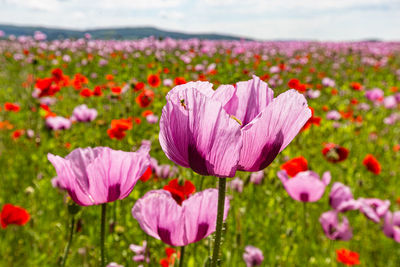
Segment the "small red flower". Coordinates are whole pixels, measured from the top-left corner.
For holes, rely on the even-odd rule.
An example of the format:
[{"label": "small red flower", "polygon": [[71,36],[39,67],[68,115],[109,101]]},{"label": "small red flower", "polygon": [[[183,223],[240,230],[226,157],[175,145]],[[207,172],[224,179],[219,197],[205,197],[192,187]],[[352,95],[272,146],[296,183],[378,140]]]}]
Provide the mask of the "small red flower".
[{"label": "small red flower", "polygon": [[310,118],[305,124],[301,130],[302,131],[306,130],[312,126],[310,125],[313,125],[320,126],[321,118],[319,117],[314,116],[314,109],[311,107],[308,108],[311,110],[312,116]]},{"label": "small red flower", "polygon": [[144,173],[139,179],[143,182],[145,182],[149,180],[151,178],[152,174],[152,170],[150,166],[149,166]]},{"label": "small red flower", "polygon": [[145,117],[146,117],[153,114],[154,113],[150,110],[146,110],[142,112],[142,116]]},{"label": "small red flower", "polygon": [[359,258],[359,254],[356,252],[354,252],[344,248],[336,250],[337,257],[337,261],[341,263],[348,265],[346,266],[359,265],[360,263]]},{"label": "small red flower", "polygon": [[163,188],[163,189],[170,192],[175,201],[180,205],[181,205],[183,201],[196,191],[196,189],[193,183],[188,180],[186,180],[183,184],[183,185],[180,184],[177,178],[172,180]]},{"label": "small red flower", "polygon": [[352,82],[350,85],[353,90],[360,91],[362,90],[362,85],[360,83],[356,82]]},{"label": "small red flower", "polygon": [[288,83],[288,87],[291,89],[295,89],[300,85],[300,81],[297,79],[293,78],[291,79],[290,79]]},{"label": "small red flower", "polygon": [[174,80],[174,84],[177,85],[187,84],[186,83],[186,81],[184,77],[176,77]]},{"label": "small red flower", "polygon": [[4,105],[4,109],[7,111],[18,112],[20,111],[20,106],[16,104],[8,102],[7,101]]},{"label": "small red flower", "polygon": [[24,134],[24,130],[22,129],[18,129],[20,130],[14,130],[16,131],[12,132],[11,136],[13,140],[17,140],[18,138]]},{"label": "small red flower", "polygon": [[135,100],[137,104],[138,104],[143,108],[148,107],[152,102],[154,98],[154,92],[150,90],[143,90],[136,98]]},{"label": "small red flower", "polygon": [[37,97],[54,96],[59,90],[60,92],[60,88],[57,84],[53,84],[54,79],[52,78],[45,78],[41,79],[37,79],[36,81],[35,88],[39,89],[40,91],[39,96]]},{"label": "small red flower", "polygon": [[30,217],[29,213],[23,208],[18,206],[15,206],[11,204],[5,204],[2,209],[0,216],[1,227],[5,229],[8,225],[13,224],[20,225],[20,226],[24,225],[29,221]]},{"label": "small red flower", "polygon": [[122,92],[122,88],[117,86],[116,87],[112,87],[111,90],[111,92],[118,95],[119,94]]},{"label": "small red flower", "polygon": [[165,253],[167,256],[167,257],[160,260],[160,265],[163,267],[167,267],[174,266],[176,256],[178,258],[180,258],[180,253],[175,250],[174,248],[168,247],[166,248],[165,249]]},{"label": "small red flower", "polygon": [[80,95],[83,97],[89,97],[93,95],[94,93],[88,88],[84,88],[84,89],[80,91]]},{"label": "small red flower", "polygon": [[140,91],[144,89],[145,85],[143,82],[137,82],[134,87],[134,91],[136,92]]},{"label": "small red flower", "polygon": [[159,75],[151,74],[150,74],[147,79],[148,83],[151,87],[155,88],[159,86],[160,86],[161,82],[161,78],[160,80]]},{"label": "small red flower", "polygon": [[363,165],[371,172],[377,175],[380,174],[381,170],[381,166],[377,159],[372,155],[371,154],[367,154],[363,161]]},{"label": "small red flower", "polygon": [[308,169],[308,163],[306,159],[302,156],[301,156],[294,158],[286,162],[280,166],[281,169],[286,171],[289,176],[292,177],[296,176],[296,174],[300,172],[307,171]]},{"label": "small red flower", "polygon": [[111,128],[107,130],[107,133],[111,139],[113,139],[122,140],[126,135],[125,131],[132,129],[133,125],[132,120],[132,118],[127,118],[129,119],[124,119],[112,120],[111,123]]},{"label": "small red flower", "polygon": [[348,158],[349,151],[347,148],[339,146],[339,145],[331,143],[327,143],[329,144],[325,144],[324,148],[322,149],[322,153],[325,157],[327,161],[335,163],[343,161]]},{"label": "small red flower", "polygon": [[100,86],[96,86],[93,91],[93,95],[96,96],[101,96],[103,95],[102,90]]}]

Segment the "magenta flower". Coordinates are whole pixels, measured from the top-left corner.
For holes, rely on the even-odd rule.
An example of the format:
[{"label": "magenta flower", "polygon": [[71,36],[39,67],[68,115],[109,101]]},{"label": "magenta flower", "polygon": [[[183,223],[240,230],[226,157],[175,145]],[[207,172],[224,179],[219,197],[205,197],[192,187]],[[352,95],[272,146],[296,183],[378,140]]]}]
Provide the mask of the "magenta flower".
[{"label": "magenta flower", "polygon": [[312,171],[308,171],[300,172],[293,178],[289,178],[285,170],[283,170],[278,172],[278,177],[282,182],[284,187],[290,196],[294,199],[298,201],[305,202],[313,202],[317,201],[321,198],[324,193],[326,186],[330,183],[331,177],[330,172],[328,171],[324,173],[321,180],[318,174]]},{"label": "magenta flower", "polygon": [[[163,190],[152,190],[147,193],[134,204],[132,211],[132,215],[139,223],[141,228],[149,235],[164,242],[165,243],[172,246],[184,246],[199,241],[214,232],[216,227],[218,192],[216,189],[207,189],[191,196],[187,199],[183,201],[181,206],[174,200],[170,192]],[[225,198],[224,221],[227,216],[229,205],[229,200]]]},{"label": "magenta flower", "polygon": [[238,191],[236,192],[242,193],[243,191],[244,184],[243,180],[242,180],[238,177],[236,177],[236,178],[228,182],[228,187],[232,189],[234,191]]},{"label": "magenta flower", "polygon": [[138,180],[146,170],[150,162],[149,152],[150,148],[144,145],[136,152],[126,152],[117,150],[113,150],[107,147],[85,148],[79,148],[74,150],[64,158],[49,153],[48,158],[55,168],[58,176],[57,183],[63,188],[67,190],[71,198],[78,204],[82,206],[96,205],[114,201],[118,199],[122,199],[128,196]]},{"label": "magenta flower", "polygon": [[332,210],[322,214],[319,219],[320,222],[325,234],[329,239],[334,240],[341,240],[346,241],[351,239],[352,237],[352,229],[350,228],[348,219],[344,216],[342,216],[342,221],[340,222],[339,223],[338,212],[334,210]]},{"label": "magenta flower", "polygon": [[135,256],[133,256],[132,260],[136,262],[145,262],[149,263],[150,261],[150,259],[147,255],[146,257],[147,243],[146,241],[143,241],[143,246],[131,244],[129,247],[135,254]]},{"label": "magenta flower", "polygon": [[384,234],[388,237],[393,239],[397,242],[400,243],[400,211],[395,212],[393,213],[389,211],[385,214],[383,229]]},{"label": "magenta flower", "polygon": [[341,212],[343,212],[351,210],[355,210],[359,209],[360,206],[359,201],[353,199],[353,196],[350,188],[339,182],[335,182],[332,187],[331,190],[329,197],[329,203],[334,210]]},{"label": "magenta flower", "polygon": [[83,122],[88,122],[92,121],[96,118],[98,114],[96,109],[92,109],[88,108],[85,104],[83,104],[74,108],[73,113],[73,117],[76,121]]},{"label": "magenta flower", "polygon": [[374,89],[366,91],[365,93],[365,97],[369,100],[375,102],[381,102],[384,98],[384,91],[379,88],[374,88]]},{"label": "magenta flower", "polygon": [[243,255],[243,258],[245,262],[247,267],[260,266],[262,263],[264,259],[263,253],[262,252],[259,248],[249,245],[245,247],[245,251]]},{"label": "magenta flower", "polygon": [[59,116],[55,117],[48,117],[46,120],[46,126],[51,129],[54,130],[65,130],[70,128],[71,126],[71,122],[69,119]]},{"label": "magenta flower", "polygon": [[359,198],[358,200],[360,204],[360,211],[369,219],[376,223],[380,222],[381,218],[383,218],[388,211],[390,206],[390,201],[388,200],[384,200],[372,198],[370,199]]},{"label": "magenta flower", "polygon": [[231,85],[222,85],[215,92],[209,82],[190,82],[186,84],[174,87],[167,95],[167,103],[163,110],[160,122],[160,144],[169,159],[182,166],[191,168],[196,172],[202,175],[212,175],[220,177],[234,177],[236,170],[251,171],[259,171],[268,166],[275,158],[292,140],[311,116],[311,112],[308,107],[304,96],[291,89],[274,99],[272,90],[262,81],[254,75],[252,80],[237,83],[236,88]]},{"label": "magenta flower", "polygon": [[257,185],[261,184],[264,177],[264,172],[262,169],[261,171],[255,172],[253,172],[250,176],[250,182],[254,184],[258,184]]}]

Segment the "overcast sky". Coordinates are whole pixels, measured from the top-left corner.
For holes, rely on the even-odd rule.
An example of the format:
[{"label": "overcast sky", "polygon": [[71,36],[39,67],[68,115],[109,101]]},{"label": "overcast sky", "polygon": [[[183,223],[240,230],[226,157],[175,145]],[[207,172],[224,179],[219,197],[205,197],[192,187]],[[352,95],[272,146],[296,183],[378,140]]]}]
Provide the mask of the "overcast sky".
[{"label": "overcast sky", "polygon": [[88,29],[104,27],[135,26],[154,26],[162,29],[186,32],[201,33],[216,33],[229,34],[263,40],[286,39],[348,40],[354,40],[376,38],[386,40],[400,40],[400,0],[225,0],[77,0],[0,0],[0,24],[46,26],[76,29]]}]

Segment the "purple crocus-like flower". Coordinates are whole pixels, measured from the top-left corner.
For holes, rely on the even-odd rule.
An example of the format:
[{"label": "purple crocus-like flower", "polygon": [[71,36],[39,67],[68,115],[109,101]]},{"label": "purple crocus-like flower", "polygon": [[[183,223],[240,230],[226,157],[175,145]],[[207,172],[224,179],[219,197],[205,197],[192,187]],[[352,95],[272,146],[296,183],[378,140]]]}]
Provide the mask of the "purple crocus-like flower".
[{"label": "purple crocus-like flower", "polygon": [[[172,246],[184,246],[201,240],[215,231],[216,225],[218,194],[217,189],[207,189],[191,196],[187,199],[183,201],[181,206],[174,200],[170,192],[163,190],[154,190],[150,191],[137,201],[133,207],[132,212],[133,217],[139,222],[141,228],[149,235],[164,242],[165,243]],[[225,198],[224,221],[227,216],[229,205],[229,199]]]},{"label": "purple crocus-like flower", "polygon": [[73,113],[73,118],[78,121],[83,122],[88,122],[92,121],[96,118],[98,114],[96,109],[92,109],[88,108],[85,104],[83,104],[74,108]]},{"label": "purple crocus-like flower", "polygon": [[376,223],[380,222],[381,218],[383,218],[388,211],[390,206],[390,201],[388,200],[384,200],[373,198],[368,199],[360,198],[358,200],[360,204],[360,211],[369,219]]},{"label": "purple crocus-like flower", "polygon": [[228,187],[235,191],[239,192],[240,193],[244,192],[243,191],[244,182],[238,177],[237,177],[231,181],[228,182]]},{"label": "purple crocus-like flower", "polygon": [[261,184],[264,177],[264,172],[262,169],[261,171],[255,172],[253,172],[250,176],[250,182],[254,184],[258,184],[257,185]]},{"label": "purple crocus-like flower", "polygon": [[160,122],[160,144],[169,159],[182,166],[191,168],[196,172],[202,175],[212,175],[220,177],[234,177],[236,170],[251,171],[259,171],[268,166],[275,158],[293,139],[311,116],[311,112],[304,97],[294,90],[290,90],[273,99],[273,90],[257,77],[253,76],[252,80],[237,83],[235,87],[231,85],[223,85],[214,91],[210,82],[192,82],[174,87],[167,95],[167,103],[163,110]]},{"label": "purple crocus-like flower", "polygon": [[397,242],[400,243],[400,211],[398,211],[393,213],[389,211],[385,214],[384,220],[383,231],[386,236],[393,239]]},{"label": "purple crocus-like flower", "polygon": [[138,180],[146,170],[150,162],[149,152],[150,148],[147,146],[143,146],[136,152],[128,152],[113,150],[107,147],[85,148],[79,148],[74,150],[64,158],[49,153],[48,158],[55,168],[58,176],[56,181],[59,186],[67,190],[71,198],[78,204],[82,206],[96,205],[114,201],[118,199],[122,199],[128,196]]},{"label": "purple crocus-like flower", "polygon": [[243,258],[245,262],[247,267],[260,266],[262,263],[264,259],[263,253],[262,252],[259,248],[249,245],[245,247],[245,251],[243,255]]},{"label": "purple crocus-like flower", "polygon": [[397,107],[397,102],[395,96],[387,96],[389,97],[385,97],[383,101],[383,104],[386,109],[393,109]]},{"label": "purple crocus-like flower", "polygon": [[282,182],[284,187],[290,196],[294,199],[298,201],[305,202],[313,202],[317,201],[321,198],[325,191],[326,186],[330,183],[331,177],[330,172],[328,171],[324,173],[321,180],[318,174],[312,171],[308,171],[300,172],[293,178],[289,178],[285,170],[283,170],[278,172],[278,177]]},{"label": "purple crocus-like flower", "polygon": [[335,182],[332,187],[330,192],[329,199],[329,203],[331,207],[335,210],[343,212],[349,210],[354,210],[359,208],[358,201],[353,200],[353,196],[350,188],[339,182]]},{"label": "purple crocus-like flower", "polygon": [[71,122],[69,119],[59,116],[55,116],[57,117],[48,117],[46,120],[46,126],[51,129],[54,130],[65,130],[70,128],[71,126]]},{"label": "purple crocus-like flower", "polygon": [[341,115],[338,111],[334,110],[327,112],[326,117],[329,120],[339,120],[341,119]]},{"label": "purple crocus-like flower", "polygon": [[133,244],[132,243],[129,247],[135,254],[135,256],[133,256],[132,260],[136,262],[145,262],[149,263],[150,261],[150,259],[147,255],[146,257],[147,243],[146,241],[143,241],[142,246]]},{"label": "purple crocus-like flower", "polygon": [[365,93],[365,97],[369,100],[375,102],[381,102],[383,100],[384,96],[384,91],[379,88],[374,88],[374,89],[366,91]]},{"label": "purple crocus-like flower", "polygon": [[327,87],[335,87],[335,81],[327,77],[326,77],[322,79],[322,85],[326,86]]},{"label": "purple crocus-like flower", "polygon": [[319,219],[320,222],[324,232],[327,237],[332,240],[341,240],[346,241],[351,239],[352,237],[352,229],[350,228],[348,219],[344,216],[342,216],[342,221],[340,222],[339,223],[338,212],[334,210],[332,210],[322,214]]}]

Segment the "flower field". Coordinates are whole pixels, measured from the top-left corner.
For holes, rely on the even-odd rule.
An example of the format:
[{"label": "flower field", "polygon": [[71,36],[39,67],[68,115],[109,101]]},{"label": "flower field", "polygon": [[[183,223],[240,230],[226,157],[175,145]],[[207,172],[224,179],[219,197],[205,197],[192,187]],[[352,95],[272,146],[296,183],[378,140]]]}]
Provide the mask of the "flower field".
[{"label": "flower field", "polygon": [[92,40],[89,35],[85,39],[48,41],[39,31],[32,37],[0,37],[0,252],[0,266],[228,266],[400,266],[400,168],[400,43],[377,42],[337,43],[311,42],[278,42],[147,39],[126,41]]}]

